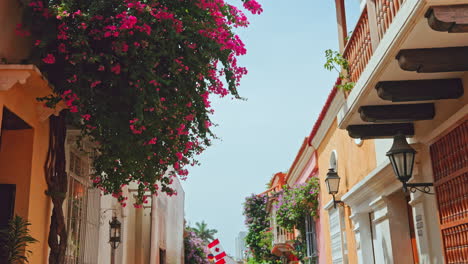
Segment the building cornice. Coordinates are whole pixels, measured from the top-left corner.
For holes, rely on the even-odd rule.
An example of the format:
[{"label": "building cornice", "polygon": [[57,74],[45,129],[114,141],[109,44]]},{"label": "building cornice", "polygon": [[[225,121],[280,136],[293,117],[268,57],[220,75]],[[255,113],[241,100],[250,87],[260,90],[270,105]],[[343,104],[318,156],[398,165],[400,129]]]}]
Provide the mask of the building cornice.
[{"label": "building cornice", "polygon": [[[330,102],[329,106],[323,116],[323,118],[317,128],[315,133],[311,135],[312,137],[309,136],[309,145],[313,146],[316,150],[318,148],[324,138],[327,134],[330,127],[331,127],[337,116],[337,115],[345,101],[344,91],[338,90]],[[337,89],[336,87],[333,89]]]},{"label": "building cornice", "polygon": [[359,213],[361,211],[365,211],[370,210],[373,205],[375,206],[375,202],[377,198],[386,196],[401,188],[401,183],[396,179],[391,165],[389,161],[385,161],[370,173],[363,179],[353,186],[348,192],[343,195],[341,199],[344,203],[352,208],[355,213]]},{"label": "building cornice", "polygon": [[[34,98],[47,96],[53,93],[53,90],[50,84],[35,65],[30,64],[26,65],[20,64],[0,64],[0,93],[9,91],[18,84],[22,86],[26,93],[31,95]],[[37,102],[37,108],[36,108],[38,119],[42,122],[48,119],[50,115],[56,115],[67,106],[61,101],[53,110],[52,108],[44,107],[43,103]]]}]

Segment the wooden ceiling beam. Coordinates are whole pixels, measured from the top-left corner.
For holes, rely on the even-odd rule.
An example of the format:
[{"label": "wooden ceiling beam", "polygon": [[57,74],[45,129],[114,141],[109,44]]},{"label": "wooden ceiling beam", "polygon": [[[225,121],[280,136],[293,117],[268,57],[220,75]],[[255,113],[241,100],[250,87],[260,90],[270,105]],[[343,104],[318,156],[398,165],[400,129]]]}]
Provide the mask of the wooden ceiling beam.
[{"label": "wooden ceiling beam", "polygon": [[437,6],[431,7],[428,11],[425,16],[427,18],[429,26],[436,31],[454,33],[468,33],[468,5],[463,5]]},{"label": "wooden ceiling beam", "polygon": [[424,49],[411,49],[401,50],[396,57],[398,61],[400,68],[406,71],[415,71],[421,73],[449,72],[468,71],[468,47],[462,47],[430,48]]},{"label": "wooden ceiling beam", "polygon": [[450,99],[460,98],[464,93],[463,83],[461,79],[431,79],[429,80],[416,80],[394,81],[386,81],[380,82],[375,86],[378,95],[381,99],[394,102],[415,101]]},{"label": "wooden ceiling beam", "polygon": [[350,125],[346,128],[350,137],[352,138],[368,139],[392,138],[399,133],[402,133],[407,136],[414,136],[414,125],[411,123],[395,123],[393,124],[382,124],[360,125]]},{"label": "wooden ceiling beam", "polygon": [[366,122],[382,123],[385,122],[409,122],[423,120],[430,120],[434,118],[435,114],[435,107],[433,103],[426,103],[422,104],[406,104],[384,105],[379,105],[361,106],[358,111],[359,111],[362,120]]}]

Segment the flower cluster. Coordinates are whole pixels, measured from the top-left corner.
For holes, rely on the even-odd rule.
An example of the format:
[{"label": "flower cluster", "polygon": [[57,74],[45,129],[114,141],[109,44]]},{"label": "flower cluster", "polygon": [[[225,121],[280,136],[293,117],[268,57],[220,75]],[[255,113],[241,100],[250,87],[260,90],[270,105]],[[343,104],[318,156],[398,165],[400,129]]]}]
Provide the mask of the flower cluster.
[{"label": "flower cluster", "polygon": [[304,222],[306,214],[309,214],[315,217],[317,214],[319,203],[318,199],[320,190],[318,178],[312,178],[306,183],[291,187],[285,186],[283,190],[283,193],[279,194],[278,198],[274,205],[276,212],[276,219],[278,224],[282,227],[291,231],[295,228],[301,230],[303,229]]},{"label": "flower cluster", "polygon": [[[95,150],[93,183],[106,194],[113,194],[123,205],[122,187],[132,182],[138,182],[138,204],[143,204],[145,192],[175,194],[171,187],[172,177],[186,178],[188,173],[187,166],[198,164],[194,157],[202,152],[209,145],[212,137],[210,116],[213,112],[209,96],[216,95],[223,97],[229,94],[238,99],[237,88],[241,79],[248,71],[237,64],[237,57],[247,53],[244,44],[234,32],[234,28],[247,26],[248,22],[243,12],[222,0],[196,0],[192,1],[150,0],[143,1],[131,0],[86,1],[72,0],[25,0],[27,6],[22,24],[16,29],[19,35],[32,37],[34,45],[30,62],[36,64],[53,85],[55,96],[41,98],[49,108],[58,98],[64,100],[71,113],[71,125],[80,129],[83,137],[88,137],[95,142]],[[261,13],[261,8],[255,0],[243,0],[245,7],[253,13]]]},{"label": "flower cluster", "polygon": [[186,235],[184,239],[185,263],[192,264],[208,264],[210,263],[207,257],[208,253],[207,247],[204,244],[202,239],[196,235],[196,233],[192,231],[187,231]]},{"label": "flower cluster", "polygon": [[271,243],[272,239],[270,227],[269,215],[267,210],[268,196],[266,195],[252,195],[247,197],[244,204],[245,223],[248,228],[248,233],[245,238],[246,242],[252,253],[253,260],[259,263],[275,263],[278,259],[277,257],[271,254]]}]

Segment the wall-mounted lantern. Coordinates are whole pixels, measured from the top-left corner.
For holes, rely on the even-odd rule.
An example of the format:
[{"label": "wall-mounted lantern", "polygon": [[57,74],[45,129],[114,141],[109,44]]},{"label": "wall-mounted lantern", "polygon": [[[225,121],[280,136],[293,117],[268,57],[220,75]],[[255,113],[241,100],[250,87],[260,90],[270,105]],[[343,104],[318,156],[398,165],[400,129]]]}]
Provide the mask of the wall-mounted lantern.
[{"label": "wall-mounted lantern", "polygon": [[339,188],[340,178],[337,173],[333,168],[330,168],[327,174],[325,181],[329,194],[331,194],[333,197],[334,208],[336,208],[336,204],[343,204],[343,202],[339,200],[335,200],[335,196],[338,192]]},{"label": "wall-mounted lantern", "polygon": [[121,225],[120,221],[118,221],[116,216],[115,216],[111,219],[113,220],[109,222],[110,228],[109,233],[110,231],[109,242],[111,244],[112,249],[117,249],[121,241]]},{"label": "wall-mounted lantern", "polygon": [[[425,193],[430,194],[430,186],[433,186],[433,183],[406,183],[411,179],[413,170],[416,152],[408,143],[405,136],[401,133],[400,133],[394,137],[393,145],[386,155],[388,156],[392,165],[394,172],[397,177],[403,184],[403,189],[406,193],[409,187],[411,192],[418,190]],[[418,187],[423,187],[423,189],[419,189]]]},{"label": "wall-mounted lantern", "polygon": [[121,225],[120,221],[118,221],[116,216],[113,216],[112,221],[109,222],[109,227],[110,225],[109,232],[109,242],[111,245],[111,263],[114,264],[115,262],[115,251],[118,247],[121,241]]}]

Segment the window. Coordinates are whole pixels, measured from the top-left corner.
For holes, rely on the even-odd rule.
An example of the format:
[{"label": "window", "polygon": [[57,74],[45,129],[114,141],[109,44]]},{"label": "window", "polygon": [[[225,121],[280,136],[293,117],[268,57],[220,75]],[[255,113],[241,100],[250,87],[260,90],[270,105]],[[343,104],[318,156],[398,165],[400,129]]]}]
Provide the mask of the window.
[{"label": "window", "polygon": [[91,263],[97,263],[98,251],[97,245],[99,237],[100,190],[91,188],[92,185],[89,179],[89,169],[87,160],[83,158],[74,151],[69,151],[68,168],[68,189],[66,203],[66,222],[68,234],[68,244],[66,254],[66,264]]},{"label": "window", "polygon": [[345,224],[344,213],[342,208],[333,208],[329,210],[329,221],[331,241],[332,263],[335,264],[341,263],[346,264],[348,263],[348,259],[347,255],[348,255],[347,249],[346,234]]},{"label": "window", "polygon": [[305,219],[306,232],[305,236],[306,240],[306,246],[307,260],[307,264],[315,263],[314,261],[316,256],[317,256],[318,251],[317,247],[316,234],[316,228],[315,221],[312,217],[311,215],[307,215]]}]

